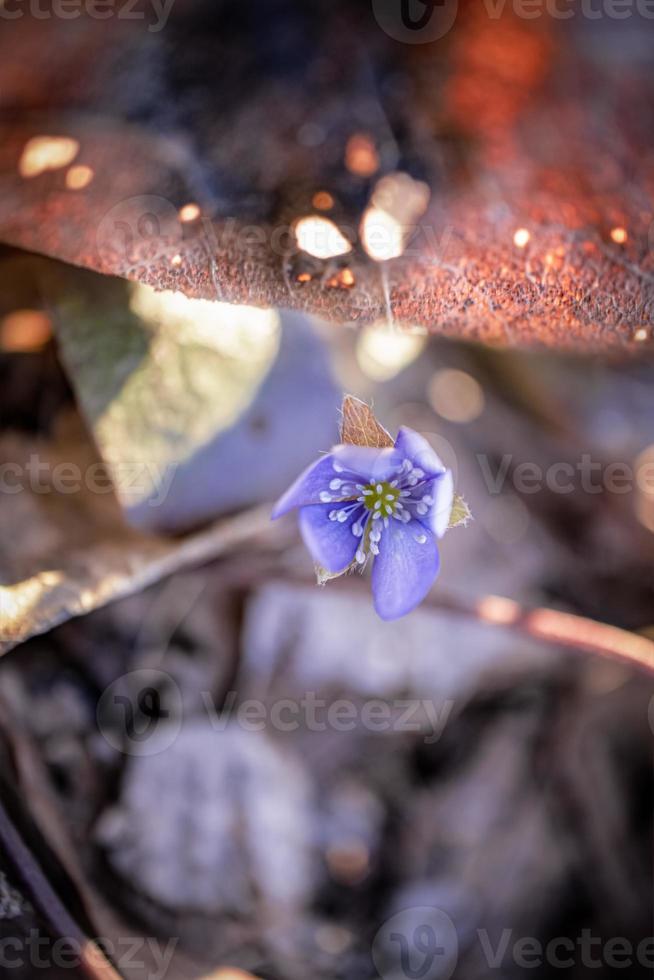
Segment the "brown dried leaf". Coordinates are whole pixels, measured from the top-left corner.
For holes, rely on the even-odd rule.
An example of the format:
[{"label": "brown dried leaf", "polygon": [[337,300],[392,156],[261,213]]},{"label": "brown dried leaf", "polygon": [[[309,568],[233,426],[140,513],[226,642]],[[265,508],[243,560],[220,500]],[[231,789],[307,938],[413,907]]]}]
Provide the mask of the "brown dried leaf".
[{"label": "brown dried leaf", "polygon": [[[433,45],[399,45],[376,22],[371,3],[288,3],[272,17],[261,0],[250,19],[237,16],[241,3],[225,0],[209,21],[201,4],[154,33],[122,20],[81,22],[18,20],[0,38],[0,240],[83,266],[196,297],[312,311],[332,321],[366,323],[391,316],[398,323],[423,324],[430,332],[493,344],[551,346],[583,350],[650,350],[654,312],[653,192],[647,161],[652,158],[654,75],[640,53],[651,42],[652,22],[627,20],[601,24],[577,18],[574,30],[548,16],[524,21],[509,3],[493,17],[478,0],[461,0],[453,29]],[[376,146],[394,146],[398,156],[381,170],[384,174],[410,159],[431,191],[431,201],[404,254],[381,265],[370,260],[360,244],[343,260],[351,286],[345,290],[329,265],[296,253],[289,232],[295,219],[312,213],[316,191],[327,191],[335,203],[329,217],[355,234],[374,187],[349,173],[343,152],[356,119],[364,119]],[[18,169],[28,140],[44,134],[78,140],[80,150],[73,165],[92,168],[92,180],[84,186],[72,182],[64,166],[27,177]],[[297,85],[298,58],[303,66],[330,65],[329,71],[303,70],[304,85]],[[180,208],[197,201],[199,217],[180,221]],[[257,25],[266,20],[265,52]],[[271,68],[270,51],[284,51]],[[371,72],[355,70],[363,57]]]},{"label": "brown dried leaf", "polygon": [[[127,526],[116,498],[98,483],[99,458],[77,422],[73,430],[50,442],[27,440],[16,435],[5,435],[0,443],[0,458],[9,459],[25,475],[38,460],[40,474],[38,485],[32,487],[30,478],[18,493],[4,494],[0,514],[0,655],[34,635],[43,633],[72,617],[82,615],[117,598],[133,594],[181,568],[200,564],[259,534],[272,534],[268,507],[243,513],[210,526],[204,531],[175,540],[142,533]],[[57,489],[63,470],[79,480],[79,488],[73,493],[70,485]],[[97,486],[96,492],[88,488],[90,475]],[[16,528],[21,528],[19,548],[16,543]]]},{"label": "brown dried leaf", "polygon": [[[394,444],[392,437],[376,418],[371,408],[361,400],[351,395],[345,395],[342,404],[341,442],[345,443],[377,449],[391,448]],[[317,584],[321,586],[354,570],[357,565],[355,560],[347,568],[340,572],[331,573],[316,563],[315,568]]]},{"label": "brown dried leaf", "polygon": [[373,448],[382,449],[392,447],[394,442],[390,434],[377,420],[371,408],[361,400],[351,395],[346,395],[343,400],[342,409],[341,440],[344,443]]}]

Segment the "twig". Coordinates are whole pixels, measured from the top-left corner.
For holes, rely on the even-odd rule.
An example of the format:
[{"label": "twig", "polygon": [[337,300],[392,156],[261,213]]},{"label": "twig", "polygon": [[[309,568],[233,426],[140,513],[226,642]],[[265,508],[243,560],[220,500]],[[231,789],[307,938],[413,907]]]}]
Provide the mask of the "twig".
[{"label": "twig", "polygon": [[[80,853],[70,836],[69,828],[62,814],[61,806],[52,789],[43,759],[31,736],[21,723],[8,694],[12,687],[6,684],[0,694],[0,729],[7,740],[17,772],[21,795],[43,839],[74,887],[95,936],[101,936],[116,950],[124,937],[131,937],[131,930],[116,909],[110,905],[85,873]],[[152,956],[149,945],[145,943],[141,951],[138,963],[133,961],[119,973],[91,974],[91,980],[111,980],[122,975],[147,980],[154,975],[158,967]],[[176,950],[174,956],[174,968],[181,977],[199,976],[205,972],[206,964]],[[91,948],[93,957],[101,951],[95,943]]]},{"label": "twig", "polygon": [[456,614],[468,616],[489,624],[511,628],[538,640],[580,651],[607,657],[654,673],[654,643],[645,637],[622,629],[577,615],[553,609],[543,608],[525,609],[513,600],[497,596],[489,595],[469,603],[458,598],[444,596],[428,599],[428,604]]},{"label": "twig", "polygon": [[120,980],[120,976],[106,958],[99,946],[84,935],[67,911],[44,875],[39,865],[21,838],[0,801],[0,841],[15,865],[18,873],[33,902],[58,936],[76,943],[81,968],[91,980]]},{"label": "twig", "polygon": [[[435,592],[426,598],[424,605],[430,608],[474,619],[487,624],[512,629],[539,641],[605,657],[654,673],[654,642],[643,636],[577,615],[553,609],[543,608],[526,609],[513,600],[504,597],[489,595],[470,601],[457,597]],[[333,582],[330,587],[352,590],[366,587],[364,581],[355,576],[347,576],[347,583]],[[305,585],[309,584],[305,576],[300,580],[291,575],[292,580]]]}]

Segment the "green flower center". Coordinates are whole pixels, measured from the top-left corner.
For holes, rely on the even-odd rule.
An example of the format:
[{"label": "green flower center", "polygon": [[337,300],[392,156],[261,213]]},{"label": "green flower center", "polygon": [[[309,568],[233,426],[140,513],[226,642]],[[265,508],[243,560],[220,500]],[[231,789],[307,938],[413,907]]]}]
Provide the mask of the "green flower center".
[{"label": "green flower center", "polygon": [[385,481],[370,484],[363,490],[364,502],[364,506],[371,512],[379,512],[382,517],[388,517],[392,515],[400,498],[400,490],[389,483]]}]

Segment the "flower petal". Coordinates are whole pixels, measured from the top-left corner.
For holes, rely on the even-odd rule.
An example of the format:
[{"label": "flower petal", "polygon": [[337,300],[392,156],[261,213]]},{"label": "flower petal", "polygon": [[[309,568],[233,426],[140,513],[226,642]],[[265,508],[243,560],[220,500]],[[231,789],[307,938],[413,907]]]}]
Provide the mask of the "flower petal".
[{"label": "flower petal", "polygon": [[321,504],[302,507],[299,513],[299,526],[304,541],[314,560],[329,572],[336,573],[345,570],[353,561],[361,540],[353,534],[352,526],[363,510],[362,506],[353,508],[347,520],[343,522],[329,520],[329,513],[338,508],[338,504]]},{"label": "flower petal", "polygon": [[428,513],[424,516],[418,516],[418,520],[438,538],[442,537],[448,529],[454,498],[454,487],[453,476],[451,470],[447,470],[442,475],[420,486],[420,490],[432,498],[433,502],[430,506]]},{"label": "flower petal", "polygon": [[333,467],[334,457],[330,454],[321,458],[306,469],[277,502],[272,512],[272,519],[277,519],[293,509],[302,506],[320,502],[320,494],[324,492],[330,493],[329,488],[330,481],[338,475]]},{"label": "flower petal", "polygon": [[386,621],[396,619],[411,611],[424,599],[439,571],[440,561],[437,544],[433,534],[420,522],[413,520],[408,523],[392,520],[382,533],[379,545],[379,554],[374,561],[372,573],[372,585],[375,608],[379,616]]},{"label": "flower petal", "polygon": [[393,448],[379,449],[348,444],[339,444],[332,449],[333,458],[348,471],[360,477],[362,483],[368,483],[377,480],[384,480],[393,475],[402,461],[401,457]]},{"label": "flower petal", "polygon": [[428,477],[434,477],[445,472],[446,468],[438,455],[425,438],[408,427],[400,427],[394,448],[404,457],[409,459],[415,467],[421,468]]}]

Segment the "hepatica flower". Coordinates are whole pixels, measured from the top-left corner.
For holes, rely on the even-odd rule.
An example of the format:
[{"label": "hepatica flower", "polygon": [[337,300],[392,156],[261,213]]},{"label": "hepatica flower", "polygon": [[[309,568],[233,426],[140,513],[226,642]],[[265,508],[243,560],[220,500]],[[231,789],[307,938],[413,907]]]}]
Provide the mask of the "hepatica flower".
[{"label": "hepatica flower", "polygon": [[452,475],[426,440],[408,427],[401,428],[394,444],[365,405],[352,399],[358,412],[366,411],[383,436],[375,439],[377,445],[365,445],[343,442],[308,468],[279,500],[272,513],[275,519],[297,508],[302,537],[315,562],[332,577],[372,561],[372,587],[375,608],[381,619],[392,620],[405,615],[421,602],[433,584],[440,567],[438,542],[450,525],[455,497]]}]

